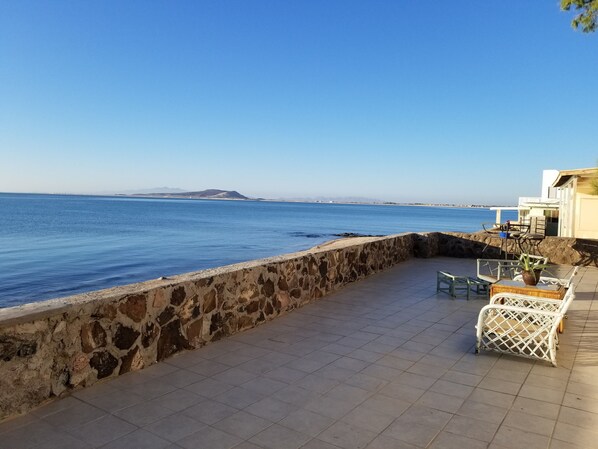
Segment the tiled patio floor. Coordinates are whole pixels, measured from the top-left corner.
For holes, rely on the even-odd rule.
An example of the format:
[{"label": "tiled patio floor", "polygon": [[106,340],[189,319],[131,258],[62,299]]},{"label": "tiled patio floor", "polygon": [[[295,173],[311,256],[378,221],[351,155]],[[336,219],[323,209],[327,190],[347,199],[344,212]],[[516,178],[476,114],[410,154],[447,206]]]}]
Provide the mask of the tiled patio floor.
[{"label": "tiled patio floor", "polygon": [[484,299],[456,299],[435,292],[435,273],[439,268],[458,274],[475,274],[475,261],[445,258],[411,260],[257,328],[179,356],[144,370],[107,381],[40,408],[27,415],[0,424],[0,448],[15,449],[44,448],[78,448],[299,449],[406,449],[411,448],[456,449],[534,449],[597,448],[598,438],[598,269],[583,269],[577,279],[577,297],[569,313],[558,356],[558,369],[546,363],[488,353],[474,355],[474,324]]}]

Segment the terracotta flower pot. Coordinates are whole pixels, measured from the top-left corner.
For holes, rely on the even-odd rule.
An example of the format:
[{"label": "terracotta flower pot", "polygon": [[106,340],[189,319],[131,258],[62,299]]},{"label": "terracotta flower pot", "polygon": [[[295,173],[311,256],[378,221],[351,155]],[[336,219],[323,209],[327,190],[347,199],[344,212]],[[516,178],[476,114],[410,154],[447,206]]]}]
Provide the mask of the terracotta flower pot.
[{"label": "terracotta flower pot", "polygon": [[542,271],[543,270],[535,270],[531,271],[522,271],[522,278],[525,285],[536,286],[539,281]]}]

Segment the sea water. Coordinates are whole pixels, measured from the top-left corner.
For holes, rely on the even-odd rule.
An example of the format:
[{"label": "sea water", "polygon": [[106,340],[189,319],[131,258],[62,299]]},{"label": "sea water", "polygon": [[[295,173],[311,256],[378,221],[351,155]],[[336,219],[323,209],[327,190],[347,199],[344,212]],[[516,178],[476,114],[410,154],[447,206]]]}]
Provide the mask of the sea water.
[{"label": "sea water", "polygon": [[[331,204],[257,201],[196,200],[60,195],[0,194],[0,307],[6,307],[219,266],[307,249],[335,238],[334,234],[349,233],[383,235],[414,231],[454,231],[471,232],[481,229],[481,223],[493,222],[496,214],[488,209],[383,205]],[[503,220],[517,218],[503,213]]]}]

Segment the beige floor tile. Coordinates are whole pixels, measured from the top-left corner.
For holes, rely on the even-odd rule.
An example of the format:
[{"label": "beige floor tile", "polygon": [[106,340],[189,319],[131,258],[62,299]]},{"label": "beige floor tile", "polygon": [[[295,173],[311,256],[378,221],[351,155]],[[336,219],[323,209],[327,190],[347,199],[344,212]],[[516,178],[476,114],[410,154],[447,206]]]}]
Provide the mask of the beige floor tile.
[{"label": "beige floor tile", "polygon": [[208,425],[211,425],[238,412],[240,410],[218,402],[210,400],[205,401],[182,411],[183,414],[193,419]]},{"label": "beige floor tile", "polygon": [[137,426],[141,427],[159,420],[176,412],[153,402],[145,402],[143,403],[137,404],[127,408],[116,411],[114,415]]},{"label": "beige floor tile", "polygon": [[283,426],[312,437],[315,437],[336,421],[333,419],[305,409],[299,409],[286,416],[283,420],[279,421],[279,424]]},{"label": "beige floor tile", "polygon": [[506,448],[517,449],[546,449],[549,442],[549,437],[513,428],[503,425],[499,429],[492,443],[495,443]]},{"label": "beige floor tile", "polygon": [[102,449],[129,449],[133,448],[154,449],[167,449],[171,444],[170,442],[155,435],[143,429],[139,429],[135,431],[112,441],[106,445],[102,446]]},{"label": "beige floor tile", "polygon": [[468,399],[468,400],[485,403],[490,405],[502,407],[506,408],[510,408],[513,403],[515,399],[514,395],[507,394],[484,389],[477,387],[471,394]]},{"label": "beige floor tile", "polygon": [[275,424],[254,436],[254,437],[249,441],[259,446],[269,449],[298,449],[309,441],[311,437],[280,425]]},{"label": "beige floor tile", "polygon": [[455,396],[451,396],[431,391],[426,391],[415,404],[418,405],[435,409],[451,413],[456,413],[464,402],[464,399]]},{"label": "beige floor tile", "polygon": [[434,440],[428,449],[486,449],[488,445],[486,442],[447,432],[441,432]]},{"label": "beige floor tile", "polygon": [[468,399],[463,403],[461,407],[456,413],[457,415],[469,417],[498,424],[502,422],[508,411],[508,408],[500,407],[480,402],[478,402]]},{"label": "beige floor tile", "polygon": [[587,429],[594,430],[598,428],[598,414],[562,406],[558,417],[558,421],[563,423],[570,424]]},{"label": "beige floor tile", "polygon": [[397,421],[389,426],[381,435],[402,441],[411,445],[423,448],[428,446],[440,431],[440,429],[432,427],[422,424],[418,424],[402,422]]},{"label": "beige floor tile", "polygon": [[584,449],[593,448],[598,440],[598,430],[594,429],[581,428],[574,425],[561,422],[557,422],[555,428],[553,436],[554,439],[572,444]]},{"label": "beige floor tile", "polygon": [[341,421],[335,423],[322,432],[317,438],[344,449],[364,449],[377,435],[378,433]]},{"label": "beige floor tile", "polygon": [[459,415],[454,415],[444,429],[444,431],[464,436],[489,443],[493,438],[499,426],[499,424]]},{"label": "beige floor tile", "polygon": [[513,403],[512,410],[528,414],[530,414],[546,418],[556,420],[560,409],[559,405],[547,402],[521,397],[517,397]]},{"label": "beige floor tile", "polygon": [[99,447],[115,439],[137,430],[137,426],[115,416],[107,415],[86,424],[69,429],[68,432],[73,436],[90,444],[95,447]]},{"label": "beige floor tile", "polygon": [[245,411],[254,415],[268,420],[274,422],[280,421],[289,414],[297,409],[299,405],[281,401],[272,397],[267,397],[245,408]]},{"label": "beige floor tile", "polygon": [[411,403],[400,399],[394,398],[381,394],[375,394],[358,406],[360,408],[364,408],[395,417],[401,416],[400,415],[411,406]]},{"label": "beige floor tile", "polygon": [[362,406],[358,406],[342,418],[342,421],[352,425],[378,433],[382,432],[386,428],[396,419],[396,409],[393,414],[388,414]]},{"label": "beige floor tile", "polygon": [[240,438],[221,431],[221,430],[208,426],[197,432],[177,441],[177,445],[186,449],[230,449],[236,446],[242,442]]},{"label": "beige floor tile", "polygon": [[415,446],[400,440],[383,435],[378,435],[365,449],[420,449]]},{"label": "beige floor tile", "polygon": [[473,387],[441,379],[433,384],[430,388],[430,391],[441,393],[446,395],[453,396],[460,398],[465,399],[470,395],[473,390]]},{"label": "beige floor tile", "polygon": [[267,428],[273,424],[271,421],[264,419],[243,411],[240,411],[213,424],[214,427],[227,433],[238,437],[244,440],[248,439]]},{"label": "beige floor tile", "polygon": [[547,436],[551,436],[556,422],[555,420],[512,410],[507,415],[503,423],[504,425],[522,430]]},{"label": "beige floor tile", "polygon": [[170,415],[146,426],[144,429],[158,436],[163,439],[174,442],[198,431],[205,427],[206,425],[181,413]]}]

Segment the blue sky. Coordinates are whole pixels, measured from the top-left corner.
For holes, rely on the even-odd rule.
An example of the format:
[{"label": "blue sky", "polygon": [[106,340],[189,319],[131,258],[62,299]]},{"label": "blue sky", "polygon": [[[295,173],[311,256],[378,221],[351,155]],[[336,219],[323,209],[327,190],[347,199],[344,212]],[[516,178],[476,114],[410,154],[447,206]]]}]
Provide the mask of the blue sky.
[{"label": "blue sky", "polygon": [[210,188],[235,189],[246,195],[268,197],[358,196],[405,202],[415,201],[514,204],[518,196],[539,195],[542,168],[568,169],[596,166],[598,158],[595,118],[598,95],[598,34],[585,35],[570,28],[571,15],[560,11],[557,1],[436,2],[432,5],[414,1],[170,1],[33,2],[20,0],[0,2],[0,191],[85,193],[167,186],[195,190]]}]

